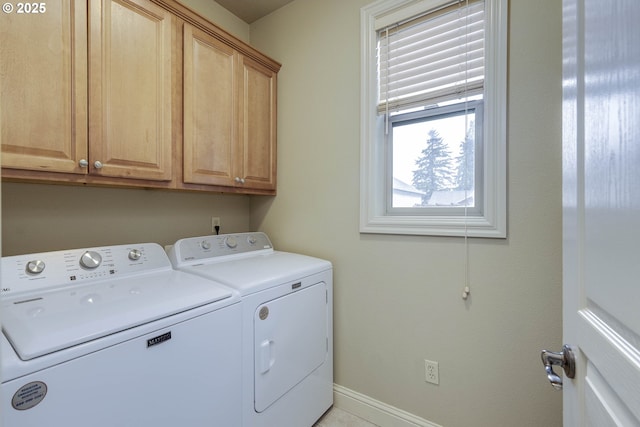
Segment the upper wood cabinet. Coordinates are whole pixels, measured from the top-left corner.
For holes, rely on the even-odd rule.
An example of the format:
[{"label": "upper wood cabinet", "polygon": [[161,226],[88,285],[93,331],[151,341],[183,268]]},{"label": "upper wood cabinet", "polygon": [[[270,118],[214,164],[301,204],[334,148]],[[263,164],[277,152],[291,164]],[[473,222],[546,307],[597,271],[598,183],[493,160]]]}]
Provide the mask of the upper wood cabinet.
[{"label": "upper wood cabinet", "polygon": [[280,65],[173,0],[60,0],[46,3],[46,13],[23,16],[15,14],[0,14],[0,119],[3,179],[131,186],[256,194],[276,194],[276,77]]},{"label": "upper wood cabinet", "polygon": [[172,177],[172,134],[171,130],[172,88],[172,15],[166,10],[148,0],[90,0],[89,21],[90,36],[89,53],[89,167],[92,173],[107,176],[169,181]]},{"label": "upper wood cabinet", "polygon": [[87,158],[87,21],[86,1],[61,0],[46,3],[46,12],[37,14],[0,13],[0,138],[2,150],[2,163],[4,167],[28,170],[76,173],[85,174],[87,170],[79,165],[79,161]]},{"label": "upper wood cabinet", "polygon": [[221,185],[266,190],[276,190],[276,72],[247,57],[211,35],[185,23],[184,31],[184,183]]}]

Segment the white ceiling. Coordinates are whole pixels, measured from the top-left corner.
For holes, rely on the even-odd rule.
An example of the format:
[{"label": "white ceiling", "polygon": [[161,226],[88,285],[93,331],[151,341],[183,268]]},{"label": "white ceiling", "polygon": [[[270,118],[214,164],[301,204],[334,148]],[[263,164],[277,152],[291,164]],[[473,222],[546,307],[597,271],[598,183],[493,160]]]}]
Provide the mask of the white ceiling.
[{"label": "white ceiling", "polygon": [[214,0],[219,4],[249,24],[289,3],[294,0]]}]

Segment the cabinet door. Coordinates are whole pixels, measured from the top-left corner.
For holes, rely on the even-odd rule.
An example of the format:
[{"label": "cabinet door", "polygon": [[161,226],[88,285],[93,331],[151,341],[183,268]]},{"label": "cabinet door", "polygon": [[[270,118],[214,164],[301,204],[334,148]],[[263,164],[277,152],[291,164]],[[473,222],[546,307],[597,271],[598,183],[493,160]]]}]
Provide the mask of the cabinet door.
[{"label": "cabinet door", "polygon": [[237,55],[232,48],[193,26],[184,24],[184,183],[235,186],[234,164],[233,159],[238,155],[236,146],[237,100],[237,86],[236,81]]},{"label": "cabinet door", "polygon": [[90,44],[89,49],[89,104],[90,172],[97,175],[165,181],[172,180],[172,156],[171,123],[172,98],[171,75],[172,69],[171,56],[172,50],[171,39],[174,26],[172,14],[148,0],[91,0],[89,15]]},{"label": "cabinet door", "polygon": [[275,190],[276,186],[276,73],[247,57],[242,57],[242,77],[241,93],[239,97],[240,104],[239,138],[241,154],[237,159],[241,162],[238,166],[244,187],[249,188]]},{"label": "cabinet door", "polygon": [[79,167],[79,160],[87,158],[87,124],[86,1],[61,0],[38,4],[37,13],[0,13],[0,137],[2,152],[2,166],[6,168],[60,172],[86,173],[86,168]]}]

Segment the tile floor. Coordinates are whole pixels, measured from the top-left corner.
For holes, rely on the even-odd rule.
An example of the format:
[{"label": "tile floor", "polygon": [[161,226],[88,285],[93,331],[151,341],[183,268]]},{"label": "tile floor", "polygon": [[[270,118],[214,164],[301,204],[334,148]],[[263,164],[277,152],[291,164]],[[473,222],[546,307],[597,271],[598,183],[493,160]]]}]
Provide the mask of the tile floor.
[{"label": "tile floor", "polygon": [[326,413],[324,415],[313,427],[377,427],[377,426],[349,413],[338,408],[333,407]]}]

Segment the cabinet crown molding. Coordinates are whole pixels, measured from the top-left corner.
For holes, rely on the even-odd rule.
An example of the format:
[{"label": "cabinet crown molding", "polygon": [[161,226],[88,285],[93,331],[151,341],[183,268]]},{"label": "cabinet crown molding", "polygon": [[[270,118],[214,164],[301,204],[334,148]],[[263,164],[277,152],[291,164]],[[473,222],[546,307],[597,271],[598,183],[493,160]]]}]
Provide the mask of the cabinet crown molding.
[{"label": "cabinet crown molding", "polygon": [[277,61],[260,52],[248,44],[237,38],[225,30],[201,16],[189,8],[174,0],[150,0],[168,10],[176,16],[212,36],[236,50],[245,56],[250,58],[268,68],[276,73],[280,70],[281,64]]}]

